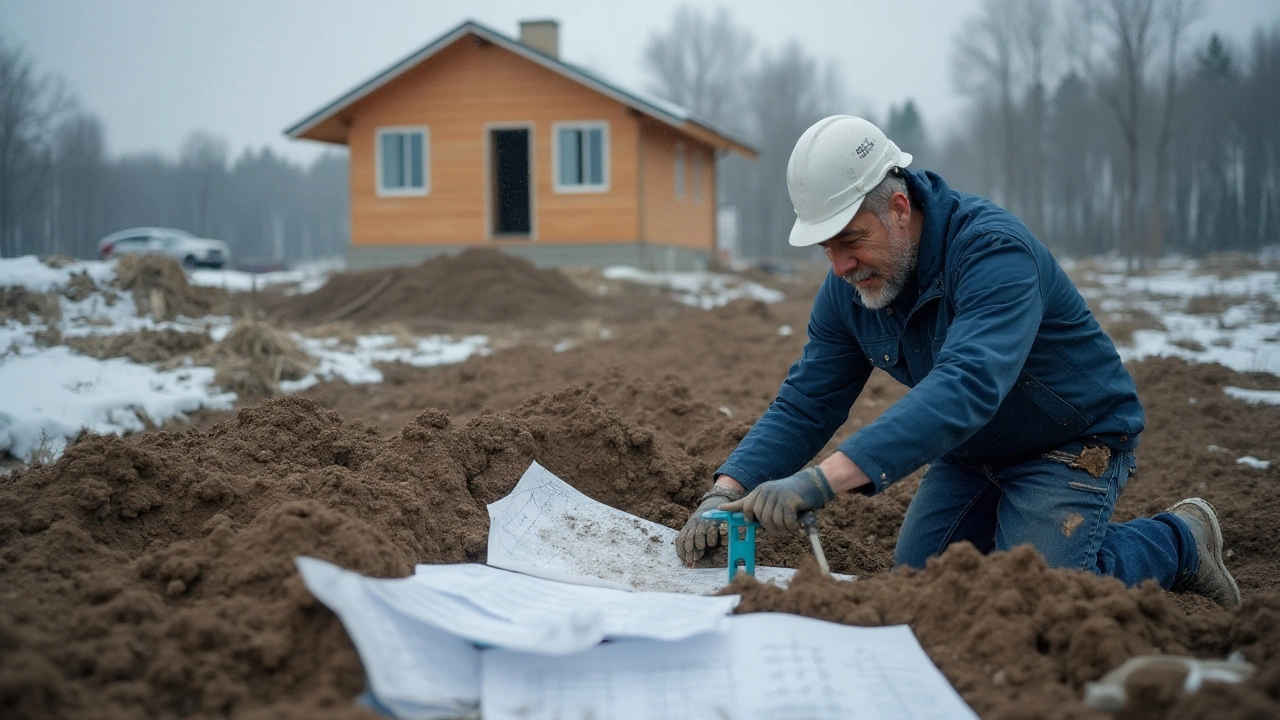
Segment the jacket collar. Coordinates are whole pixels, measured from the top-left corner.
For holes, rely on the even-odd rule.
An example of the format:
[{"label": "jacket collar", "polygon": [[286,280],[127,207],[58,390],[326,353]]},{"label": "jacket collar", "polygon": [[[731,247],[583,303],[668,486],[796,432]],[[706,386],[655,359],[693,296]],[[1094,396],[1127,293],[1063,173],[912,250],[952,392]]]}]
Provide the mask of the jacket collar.
[{"label": "jacket collar", "polygon": [[[931,171],[916,171],[904,169],[903,174],[914,211],[922,212],[923,219],[918,252],[916,272],[890,306],[904,318],[914,308],[919,300],[941,281],[945,258],[947,230],[957,203],[956,195],[941,177]],[[864,307],[858,294],[853,292],[853,302],[860,307]]]}]

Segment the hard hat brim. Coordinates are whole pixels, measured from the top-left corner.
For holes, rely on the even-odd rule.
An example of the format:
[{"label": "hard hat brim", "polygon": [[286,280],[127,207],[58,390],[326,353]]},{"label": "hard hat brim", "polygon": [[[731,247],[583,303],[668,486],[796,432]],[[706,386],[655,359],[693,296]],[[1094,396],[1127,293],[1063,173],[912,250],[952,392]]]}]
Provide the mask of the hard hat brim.
[{"label": "hard hat brim", "polygon": [[793,225],[789,238],[789,245],[796,247],[807,247],[821,243],[829,239],[843,230],[857,213],[864,201],[865,196],[828,218],[817,222],[807,223],[797,219]]}]

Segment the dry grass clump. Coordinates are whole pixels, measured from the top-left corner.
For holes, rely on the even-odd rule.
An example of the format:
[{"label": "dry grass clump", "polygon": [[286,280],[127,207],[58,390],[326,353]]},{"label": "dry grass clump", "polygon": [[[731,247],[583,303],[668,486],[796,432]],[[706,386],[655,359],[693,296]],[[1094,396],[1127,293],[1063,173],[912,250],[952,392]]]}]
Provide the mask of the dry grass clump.
[{"label": "dry grass clump", "polygon": [[33,315],[43,323],[51,326],[57,324],[62,318],[61,305],[57,294],[52,292],[46,293],[32,292],[23,286],[13,286],[9,287],[0,287],[0,323],[11,320],[28,325]]},{"label": "dry grass clump", "polygon": [[177,261],[166,256],[145,254],[129,254],[121,257],[117,263],[115,285],[132,292],[139,310],[158,320],[171,320],[179,316],[199,317],[213,312],[226,292],[211,288],[192,287],[187,281],[185,272]]},{"label": "dry grass clump", "polygon": [[1123,312],[1102,314],[1094,313],[1103,329],[1116,345],[1127,345],[1132,343],[1134,332],[1138,330],[1166,330],[1164,326],[1157,317],[1146,311],[1137,309],[1131,309]]},{"label": "dry grass clump", "polygon": [[207,354],[215,367],[215,384],[240,396],[241,400],[257,400],[279,394],[281,380],[297,380],[306,376],[315,365],[315,361],[286,332],[260,320],[248,318],[238,323],[227,336],[210,348]]},{"label": "dry grass clump", "polygon": [[1266,264],[1256,255],[1235,251],[1211,254],[1202,259],[1199,263],[1201,270],[1212,272],[1220,279],[1226,279],[1250,272],[1267,269]]},{"label": "dry grass clump", "polygon": [[140,331],[115,335],[74,337],[65,339],[65,344],[86,355],[97,358],[126,357],[135,362],[144,363],[162,362],[193,353],[211,344],[212,340],[206,332],[185,332],[170,328],[158,330],[144,329]]}]

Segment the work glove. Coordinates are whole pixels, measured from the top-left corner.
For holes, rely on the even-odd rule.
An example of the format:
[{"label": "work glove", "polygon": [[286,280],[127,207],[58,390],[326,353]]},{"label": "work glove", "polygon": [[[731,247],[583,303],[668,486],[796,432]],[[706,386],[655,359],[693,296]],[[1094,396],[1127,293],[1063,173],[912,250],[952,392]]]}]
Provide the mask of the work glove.
[{"label": "work glove", "polygon": [[835,494],[825,476],[817,466],[811,466],[791,476],[762,483],[742,499],[720,506],[720,509],[732,512],[742,512],[745,520],[759,522],[763,529],[769,532],[794,531],[801,527],[800,515],[807,511],[820,509],[835,498]]},{"label": "work glove", "polygon": [[722,521],[702,519],[702,513],[718,509],[720,505],[726,502],[740,500],[743,496],[743,492],[726,486],[715,485],[705,494],[677,537],[675,543],[678,556],[687,566],[692,567],[711,548],[719,544],[722,537],[727,538],[727,524]]}]

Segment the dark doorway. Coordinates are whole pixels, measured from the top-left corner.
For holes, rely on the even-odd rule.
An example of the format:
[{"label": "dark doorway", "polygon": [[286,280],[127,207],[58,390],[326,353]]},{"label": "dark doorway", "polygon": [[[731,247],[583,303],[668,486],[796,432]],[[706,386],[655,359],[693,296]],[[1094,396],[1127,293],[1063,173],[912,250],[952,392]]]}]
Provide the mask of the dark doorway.
[{"label": "dark doorway", "polygon": [[530,165],[529,160],[529,131],[525,129],[490,130],[490,145],[492,152],[492,162],[491,173],[492,183],[493,235],[529,236],[531,229]]}]

